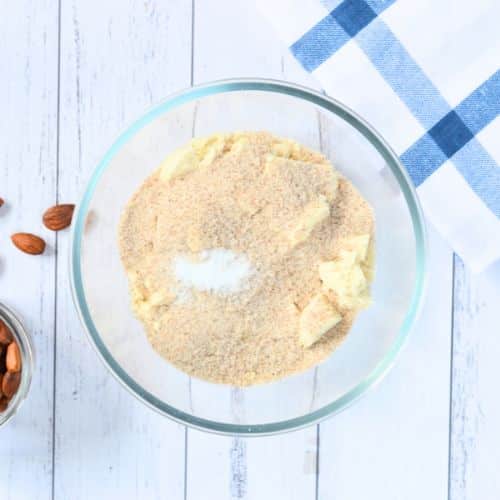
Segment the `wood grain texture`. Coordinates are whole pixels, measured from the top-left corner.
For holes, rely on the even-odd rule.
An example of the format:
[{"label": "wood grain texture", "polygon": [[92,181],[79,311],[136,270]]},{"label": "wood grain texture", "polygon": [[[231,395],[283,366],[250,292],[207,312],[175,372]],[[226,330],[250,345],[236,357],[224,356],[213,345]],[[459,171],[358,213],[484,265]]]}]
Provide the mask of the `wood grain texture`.
[{"label": "wood grain texture", "polygon": [[[41,217],[44,210],[55,202],[56,193],[57,89],[57,4],[48,0],[21,0],[11,3],[2,3],[2,14],[0,18],[0,107],[2,115],[0,122],[0,196],[6,200],[0,211],[0,300],[18,312],[32,336],[36,351],[36,364],[30,396],[14,419],[0,429],[0,499],[5,500],[47,500],[51,498],[53,425],[53,408],[54,277],[55,259],[54,235],[42,226]],[[48,248],[43,256],[24,255],[11,244],[9,235],[19,231],[37,233],[46,239]]]},{"label": "wood grain texture", "polygon": [[[61,201],[75,201],[80,195],[88,178],[99,158],[121,130],[151,105],[173,91],[189,85],[191,50],[191,5],[183,0],[160,3],[152,1],[119,0],[103,2],[87,2],[63,0],[61,15],[61,116],[59,195]],[[179,499],[184,498],[184,428],[151,411],[122,388],[104,367],[87,340],[73,307],[68,285],[67,258],[58,261],[56,396],[55,499],[121,498],[154,499],[160,498]],[[60,255],[69,255],[68,239],[60,235]]]},{"label": "wood grain texture", "polygon": [[500,265],[481,275],[474,276],[466,268],[460,258],[455,257],[454,314],[452,382],[451,430],[450,443],[450,500],[494,500],[500,498],[500,479],[498,475],[498,469],[500,462],[500,400],[497,387],[500,374],[500,351],[498,317],[498,310],[500,303]]},{"label": "wood grain texture", "polygon": [[198,431],[190,430],[188,434],[187,479],[187,498],[212,500],[227,499],[246,499],[265,500],[269,499],[306,500],[315,498],[316,470],[316,435],[315,426],[307,430],[272,437],[258,438],[237,438],[216,436]]}]

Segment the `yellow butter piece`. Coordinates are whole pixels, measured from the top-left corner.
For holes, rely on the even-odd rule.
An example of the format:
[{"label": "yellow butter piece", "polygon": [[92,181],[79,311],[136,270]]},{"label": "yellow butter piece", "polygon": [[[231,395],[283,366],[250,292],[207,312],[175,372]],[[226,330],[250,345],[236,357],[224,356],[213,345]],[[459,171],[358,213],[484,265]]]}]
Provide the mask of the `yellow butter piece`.
[{"label": "yellow butter piece", "polygon": [[364,261],[362,262],[361,266],[368,282],[370,283],[374,280],[375,266],[375,246],[372,238],[369,242],[366,257]]},{"label": "yellow butter piece", "polygon": [[279,165],[278,157],[270,153],[266,153],[264,159],[264,163],[263,174],[271,176],[276,174],[279,170],[280,164]]},{"label": "yellow butter piece", "polygon": [[209,165],[223,152],[225,144],[226,136],[218,134],[207,139],[200,139],[193,141],[193,145],[196,151],[196,153],[199,159],[199,167],[205,167]]},{"label": "yellow butter piece", "polygon": [[179,149],[170,154],[162,163],[160,166],[160,181],[167,182],[176,177],[183,176],[199,167],[199,162],[195,152],[191,146],[187,146],[187,147]]},{"label": "yellow butter piece", "polygon": [[160,180],[167,182],[175,178],[184,176],[200,167],[205,167],[211,164],[224,149],[225,141],[225,136],[219,134],[208,138],[196,139],[186,146],[179,149],[173,152],[164,160],[160,166]]},{"label": "yellow butter piece", "polygon": [[128,273],[130,282],[129,283],[131,300],[132,306],[138,317],[144,318],[148,316],[154,308],[170,305],[175,299],[176,295],[166,290],[161,290],[152,291],[152,284],[147,279],[142,283],[136,270]]},{"label": "yellow butter piece", "polygon": [[325,262],[319,265],[319,275],[324,287],[328,290],[331,290],[335,295],[339,306],[350,309],[357,309],[365,307],[369,305],[370,301],[368,286],[368,282],[360,265],[357,261],[357,255],[355,250],[350,251],[343,251],[337,260]]},{"label": "yellow butter piece", "polygon": [[287,232],[287,236],[292,245],[292,247],[306,240],[309,236],[315,227],[328,217],[330,213],[330,207],[325,196],[321,195],[317,199],[307,205],[299,219],[294,224],[292,228]]},{"label": "yellow butter piece", "polygon": [[324,295],[318,294],[312,298],[302,312],[299,321],[299,337],[301,344],[305,347],[309,347],[319,340],[327,332],[342,320],[342,316],[328,300]]},{"label": "yellow butter piece", "polygon": [[156,307],[164,305],[169,305],[175,299],[175,295],[167,292],[168,291],[155,291],[149,296],[148,301],[152,305],[150,306]]},{"label": "yellow butter piece", "polygon": [[248,138],[244,137],[240,137],[236,136],[236,138],[234,138],[230,148],[231,153],[238,153],[242,151],[249,143],[249,142]]},{"label": "yellow butter piece", "polygon": [[160,292],[155,292],[145,299],[138,299],[134,297],[132,291],[132,306],[138,317],[145,318],[149,317],[152,311],[163,306],[168,306],[175,300],[176,296],[173,294],[169,294],[167,295]]},{"label": "yellow butter piece", "polygon": [[293,150],[294,146],[294,144],[290,141],[284,141],[282,142],[278,142],[272,145],[272,151],[276,156],[284,158],[289,158]]},{"label": "yellow butter piece", "polygon": [[363,261],[367,258],[367,256],[370,240],[370,234],[364,234],[348,238],[345,242],[345,248],[354,252],[356,256],[356,259],[358,262]]},{"label": "yellow butter piece", "polygon": [[167,182],[177,177],[181,177],[198,168],[199,164],[198,158],[195,152],[191,146],[179,149],[168,155],[160,166],[160,180]]}]

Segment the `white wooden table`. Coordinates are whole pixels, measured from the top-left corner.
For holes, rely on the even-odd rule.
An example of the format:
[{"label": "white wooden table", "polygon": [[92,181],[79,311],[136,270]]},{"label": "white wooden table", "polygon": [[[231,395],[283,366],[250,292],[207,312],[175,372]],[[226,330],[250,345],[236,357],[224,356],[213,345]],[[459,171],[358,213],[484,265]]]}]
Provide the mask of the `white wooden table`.
[{"label": "white wooden table", "polygon": [[[52,234],[40,227],[42,210],[56,202],[75,202],[100,155],[125,125],[171,92],[198,82],[232,76],[259,76],[279,78],[317,86],[282,47],[249,0],[25,0],[0,0],[0,195],[9,202],[0,213],[0,299],[20,312],[33,335],[38,355],[31,396],[15,419],[0,431],[0,500],[166,499],[171,500],[276,499],[487,500],[500,498],[500,329],[497,314],[500,304],[500,267],[474,277],[430,227],[430,283],[427,304],[409,344],[394,369],[379,387],[350,409],[320,425],[278,437],[243,439],[217,436],[189,430],[158,415],[130,396],[107,372],[88,343],[75,314],[68,285],[68,233]],[[42,258],[20,255],[8,241],[11,233],[18,231],[42,233],[50,248]]]}]

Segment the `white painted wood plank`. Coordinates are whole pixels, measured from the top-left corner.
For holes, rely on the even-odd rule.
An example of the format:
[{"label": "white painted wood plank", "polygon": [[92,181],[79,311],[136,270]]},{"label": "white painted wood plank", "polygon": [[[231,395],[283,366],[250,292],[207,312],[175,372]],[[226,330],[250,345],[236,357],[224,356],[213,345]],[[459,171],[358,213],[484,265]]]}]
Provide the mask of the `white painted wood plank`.
[{"label": "white painted wood plank", "polygon": [[322,500],[349,500],[355,498],[369,498],[389,500],[441,500],[447,497],[448,479],[448,444],[451,311],[452,269],[452,252],[433,229],[429,228],[430,252],[428,296],[420,319],[396,365],[381,384],[351,408],[320,425],[319,496]]},{"label": "white painted wood plank", "polygon": [[[188,431],[187,462],[187,498],[195,500],[201,498],[211,499],[242,498],[258,500],[284,498],[305,500],[314,498],[316,483],[316,426],[302,431],[277,437],[248,439],[216,436],[195,431]],[[224,78],[247,76],[286,79],[311,86],[314,82],[278,42],[273,32],[261,18],[252,2],[225,0],[216,2],[195,1],[194,50],[194,83]],[[197,382],[193,380],[192,398],[196,399]],[[200,109],[197,116],[199,122],[204,112]]]},{"label": "white painted wood plank", "polygon": [[204,0],[195,0],[194,47],[194,67],[193,74],[195,83],[233,77],[254,77],[273,78],[291,81],[314,88],[319,89],[318,82],[304,70],[279,40],[269,24],[258,11],[254,3],[243,0],[219,0],[215,3]]},{"label": "white painted wood plank", "polygon": [[[191,52],[191,4],[182,0],[160,2],[137,0],[92,1],[86,2],[62,0],[61,65],[61,126],[60,149],[61,162],[59,192],[60,201],[73,201],[79,197],[86,181],[103,151],[108,148],[119,132],[153,103],[175,90],[189,85]],[[184,428],[153,412],[125,391],[105,369],[85,337],[74,310],[68,287],[67,259],[61,259],[58,271],[58,311],[56,407],[55,499],[85,500],[90,498],[177,499],[184,497]],[[68,255],[68,240],[61,240],[61,255]]]},{"label": "white painted wood plank", "polygon": [[[5,500],[46,500],[51,498],[53,389],[54,287],[54,236],[41,225],[41,213],[55,201],[57,104],[57,31],[58,27],[57,4],[49,0],[21,0],[3,3],[0,19],[0,107],[2,115],[0,122],[0,195],[7,202],[0,210],[0,300],[16,310],[22,318],[34,341],[36,352],[36,367],[29,397],[17,415],[4,427],[0,428],[0,499]],[[20,231],[37,233],[46,239],[49,247],[44,255],[35,257],[20,253],[10,242],[10,234]]]},{"label": "white painted wood plank", "polygon": [[500,352],[498,310],[500,302],[500,265],[480,275],[473,275],[464,266],[460,258],[455,258],[454,317],[452,387],[450,484],[450,500],[495,500],[500,498],[500,479],[498,475],[500,460],[500,402],[498,384],[500,377]]},{"label": "white painted wood plank", "polygon": [[276,499],[301,500],[313,499],[315,495],[316,471],[316,430],[313,426],[310,430],[270,437],[252,438],[238,438],[217,436],[192,430],[188,434],[187,479],[187,498],[212,500],[233,499],[242,498],[256,500]]}]

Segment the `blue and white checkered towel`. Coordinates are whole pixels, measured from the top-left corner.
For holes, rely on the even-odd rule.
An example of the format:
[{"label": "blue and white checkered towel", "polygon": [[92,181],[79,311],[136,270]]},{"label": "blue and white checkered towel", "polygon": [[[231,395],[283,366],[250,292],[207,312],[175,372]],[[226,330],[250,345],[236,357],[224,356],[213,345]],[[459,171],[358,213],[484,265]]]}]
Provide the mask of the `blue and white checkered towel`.
[{"label": "blue and white checkered towel", "polygon": [[416,186],[427,217],[449,241],[454,249],[472,269],[480,271],[500,257],[500,0],[257,0],[260,8],[303,67],[317,78],[326,92],[354,109],[379,130],[400,156]]}]

